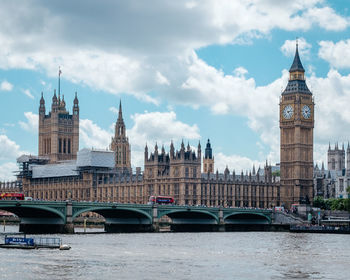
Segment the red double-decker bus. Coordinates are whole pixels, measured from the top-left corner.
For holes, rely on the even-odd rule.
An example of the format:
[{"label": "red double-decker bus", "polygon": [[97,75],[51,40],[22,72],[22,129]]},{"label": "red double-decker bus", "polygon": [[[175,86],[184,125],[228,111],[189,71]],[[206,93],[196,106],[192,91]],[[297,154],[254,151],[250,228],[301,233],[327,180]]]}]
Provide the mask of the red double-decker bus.
[{"label": "red double-decker bus", "polygon": [[0,200],[24,200],[25,197],[24,194],[20,193],[1,193],[0,196]]},{"label": "red double-decker bus", "polygon": [[175,202],[173,197],[165,196],[150,196],[149,200],[149,204],[174,204],[174,202]]}]

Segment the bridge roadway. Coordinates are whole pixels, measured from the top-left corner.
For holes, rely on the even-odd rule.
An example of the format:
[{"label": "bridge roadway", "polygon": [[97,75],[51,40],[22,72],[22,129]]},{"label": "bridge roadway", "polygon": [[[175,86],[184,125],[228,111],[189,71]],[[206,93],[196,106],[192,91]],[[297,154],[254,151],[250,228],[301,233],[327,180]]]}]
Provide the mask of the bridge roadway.
[{"label": "bridge roadway", "polygon": [[272,210],[235,208],[211,207],[168,205],[121,204],[117,203],[87,202],[67,202],[45,201],[18,201],[4,200],[0,202],[0,209],[13,213],[20,218],[20,231],[27,233],[74,233],[74,219],[83,213],[92,212],[102,215],[105,219],[105,232],[155,232],[159,231],[159,225],[162,217],[168,216],[171,220],[170,225],[173,231],[221,231],[243,229],[264,229],[272,223],[273,214]]}]

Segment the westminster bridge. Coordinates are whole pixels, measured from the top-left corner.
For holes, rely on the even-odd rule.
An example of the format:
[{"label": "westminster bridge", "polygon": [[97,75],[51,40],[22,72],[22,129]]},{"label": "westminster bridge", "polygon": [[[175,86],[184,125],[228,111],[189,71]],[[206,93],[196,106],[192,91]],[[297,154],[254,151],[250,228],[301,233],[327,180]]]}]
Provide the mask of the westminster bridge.
[{"label": "westminster bridge", "polygon": [[10,212],[16,215],[20,218],[20,231],[26,233],[74,233],[74,220],[82,214],[92,212],[97,213],[105,218],[105,232],[155,232],[159,231],[159,225],[167,216],[172,231],[226,231],[238,229],[262,230],[272,224],[274,214],[272,210],[258,209],[190,206],[168,205],[121,204],[117,203],[87,202],[67,202],[45,201],[26,201],[4,200],[0,202],[0,209]]}]

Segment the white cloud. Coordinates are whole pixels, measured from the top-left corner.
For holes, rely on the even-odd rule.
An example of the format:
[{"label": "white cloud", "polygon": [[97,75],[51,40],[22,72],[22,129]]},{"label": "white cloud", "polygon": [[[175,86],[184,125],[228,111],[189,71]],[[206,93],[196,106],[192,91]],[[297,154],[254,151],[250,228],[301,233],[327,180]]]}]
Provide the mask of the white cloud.
[{"label": "white cloud", "polygon": [[13,89],[13,85],[7,81],[6,80],[4,81],[0,84],[0,90],[3,91],[11,91]]},{"label": "white cloud", "polygon": [[15,177],[13,172],[17,170],[18,170],[17,165],[13,162],[6,162],[2,164],[0,164],[0,182],[4,182],[17,180],[16,179],[16,177]]},{"label": "white cloud", "polygon": [[109,108],[109,112],[110,111],[115,114],[118,114],[119,110],[115,107],[113,106]]},{"label": "white cloud", "polygon": [[34,97],[31,93],[29,89],[22,90],[22,92],[27,96],[32,99],[34,99]]},{"label": "white cloud", "polygon": [[[19,68],[44,71],[50,76],[57,76],[57,64],[62,65],[62,78],[113,94],[126,93],[131,94],[141,100],[158,104],[162,101],[150,94],[164,92],[176,94],[178,99],[182,98],[181,86],[188,78],[186,74],[191,64],[186,62],[190,57],[193,50],[213,44],[223,44],[248,41],[256,37],[267,36],[272,29],[295,30],[309,30],[313,24],[319,24],[323,29],[341,30],[347,27],[349,20],[338,15],[321,0],[276,1],[272,0],[254,1],[209,0],[201,1],[170,1],[155,0],[152,6],[142,1],[116,1],[103,1],[95,2],[75,1],[75,5],[69,5],[63,1],[49,2],[40,0],[35,2],[27,1],[21,2],[21,8],[10,2],[1,3],[0,16],[4,23],[0,28],[0,68],[5,69]],[[100,11],[93,14],[89,11]]]},{"label": "white cloud", "polygon": [[342,76],[338,71],[331,69],[325,78],[320,78],[312,75],[308,80],[308,83],[313,92],[316,106],[315,107],[315,140],[316,144],[328,144],[328,142],[348,142],[350,135],[345,132],[350,131],[350,113],[348,109],[348,104],[350,104],[350,74],[346,76]]},{"label": "white cloud", "polygon": [[[282,53],[286,56],[294,56],[296,49],[296,40],[286,40],[284,44],[282,45],[281,49]],[[305,39],[301,37],[302,38],[298,38],[298,50],[300,55],[304,57],[308,57],[312,45],[308,43]]]},{"label": "white cloud", "polygon": [[38,114],[35,114],[31,112],[25,112],[24,114],[26,118],[26,122],[20,121],[19,122],[19,126],[20,124],[21,128],[27,131],[37,135],[38,133],[38,118],[39,118]]},{"label": "white cloud", "polygon": [[0,135],[0,160],[12,160],[15,158],[16,158],[22,154],[23,152],[20,151],[20,146],[10,139],[5,135],[1,134],[3,135]]},{"label": "white cloud", "polygon": [[325,60],[332,66],[338,68],[350,68],[350,39],[346,40],[343,40],[336,43],[335,43],[331,41],[323,41],[319,42],[320,48],[318,54],[321,58]]},{"label": "white cloud", "polygon": [[80,131],[80,140],[83,144],[82,147],[100,149],[104,149],[109,148],[109,146],[111,142],[111,137],[113,136],[112,132],[103,129],[96,124],[92,121],[88,119],[80,119],[79,125]]},{"label": "white cloud", "polygon": [[[194,50],[214,44],[245,43],[256,37],[268,36],[273,29],[294,30],[308,30],[315,24],[326,30],[343,30],[349,25],[349,19],[338,15],[321,0],[313,0],[277,1],[273,0],[251,1],[214,0],[198,1],[157,1],[151,6],[145,1],[114,1],[77,1],[73,4],[62,1],[23,1],[20,5],[9,2],[1,3],[0,14],[3,23],[0,27],[0,69],[32,69],[45,72],[50,76],[57,76],[57,65],[62,65],[62,78],[113,94],[128,93],[143,101],[159,104],[165,99],[174,104],[178,103],[195,107],[208,106],[214,114],[237,114],[247,118],[249,127],[259,134],[263,143],[272,147],[269,157],[273,161],[278,161],[279,149],[278,107],[281,88],[287,85],[288,72],[284,71],[280,77],[268,85],[257,87],[254,79],[246,77],[247,70],[239,67],[235,69],[233,75],[227,75],[208,65],[197,57]],[[168,141],[172,138],[180,137],[179,132],[165,125],[167,122],[188,132],[188,139],[199,138],[199,127],[184,124],[176,120],[176,113],[170,112],[159,116],[154,120],[155,113],[134,115],[135,126],[130,130],[130,141],[135,134],[137,141],[149,140]],[[84,145],[104,148],[109,145],[112,132],[99,128],[94,122],[87,120],[81,120],[81,139]],[[330,96],[337,97],[339,91],[346,93],[339,99],[347,102],[347,90],[335,88],[347,84],[347,77],[330,73],[324,80],[314,77],[315,82],[320,82],[331,90]],[[343,119],[347,122],[347,113],[344,109],[341,119],[320,117],[320,121],[338,134],[335,122]],[[315,136],[321,135],[323,142],[326,135],[316,123]],[[328,107],[328,114],[334,113],[334,105],[340,101],[327,98],[333,104]],[[300,51],[309,49],[307,42],[300,39]],[[288,53],[290,48],[286,41],[283,51]],[[318,87],[314,85],[316,99],[318,103]],[[27,90],[23,92],[33,99],[33,95]],[[323,58],[331,61],[331,53]],[[324,112],[320,110],[317,114],[321,116]],[[143,122],[144,128],[138,125]]]},{"label": "white cloud", "polygon": [[315,7],[308,9],[305,13],[305,17],[309,18],[309,20],[314,22],[318,24],[320,27],[330,31],[338,31],[343,30],[349,26],[349,18],[345,18],[338,15],[335,12],[332,8],[328,7]]},{"label": "white cloud", "polygon": [[134,139],[132,140],[139,143],[141,142],[143,146],[147,140],[148,141],[154,142],[156,141],[164,143],[165,142],[169,142],[171,138],[175,141],[177,141],[184,138],[189,139],[200,139],[199,129],[197,125],[195,124],[191,126],[176,119],[177,117],[175,112],[171,111],[172,112],[153,112],[141,114],[137,114],[130,116],[134,122],[134,126],[128,131],[130,139]]},{"label": "white cloud", "polygon": [[246,157],[244,157],[237,155],[226,155],[220,152],[215,154],[215,172],[217,168],[220,172],[224,172],[224,171],[226,167],[227,166],[231,174],[232,173],[234,169],[237,176],[238,175],[243,171],[245,175],[247,171],[252,171],[254,165],[257,172],[259,165],[262,169],[266,162],[262,162],[254,161]]}]

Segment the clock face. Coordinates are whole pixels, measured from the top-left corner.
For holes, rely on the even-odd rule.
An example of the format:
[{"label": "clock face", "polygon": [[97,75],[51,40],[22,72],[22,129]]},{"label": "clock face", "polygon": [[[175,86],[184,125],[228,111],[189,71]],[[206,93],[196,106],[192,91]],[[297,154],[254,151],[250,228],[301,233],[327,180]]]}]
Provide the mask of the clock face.
[{"label": "clock face", "polygon": [[311,110],[309,106],[305,105],[302,107],[302,114],[305,119],[309,119],[311,116]]},{"label": "clock face", "polygon": [[290,105],[288,105],[284,107],[283,112],[283,117],[286,119],[291,119],[291,118],[293,115],[293,107]]}]

